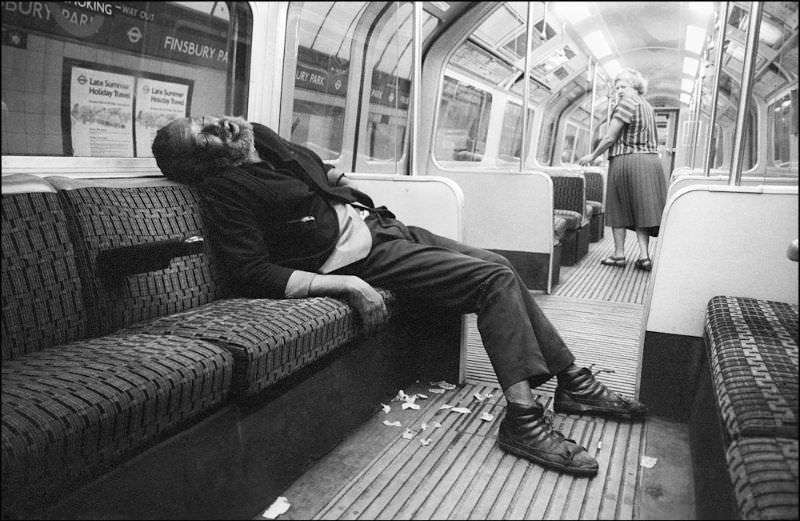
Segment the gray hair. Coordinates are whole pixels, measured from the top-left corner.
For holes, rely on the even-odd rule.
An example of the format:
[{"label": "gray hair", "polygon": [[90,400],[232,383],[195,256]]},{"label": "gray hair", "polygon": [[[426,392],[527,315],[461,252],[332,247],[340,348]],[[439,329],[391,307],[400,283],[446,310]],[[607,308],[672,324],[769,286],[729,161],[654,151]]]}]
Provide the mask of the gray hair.
[{"label": "gray hair", "polygon": [[630,81],[632,87],[635,88],[640,95],[645,95],[647,90],[647,82],[640,72],[632,68],[624,68],[615,76],[614,83],[621,80],[625,80]]}]

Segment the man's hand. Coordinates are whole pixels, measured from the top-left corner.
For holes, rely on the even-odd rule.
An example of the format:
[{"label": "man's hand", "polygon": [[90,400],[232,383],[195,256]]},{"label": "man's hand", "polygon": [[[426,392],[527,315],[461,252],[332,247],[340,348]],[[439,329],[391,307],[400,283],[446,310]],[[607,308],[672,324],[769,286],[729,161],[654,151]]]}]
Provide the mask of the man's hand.
[{"label": "man's hand", "polygon": [[375,289],[362,279],[358,277],[350,276],[347,285],[347,297],[348,303],[356,309],[361,317],[365,332],[365,334],[370,334],[377,330],[387,319],[388,313],[383,297]]},{"label": "man's hand", "polygon": [[365,334],[370,334],[387,320],[388,312],[383,297],[375,289],[362,279],[356,276],[340,275],[315,275],[309,287],[309,296],[331,296],[345,299],[358,312],[363,324]]},{"label": "man's hand", "polygon": [[327,171],[327,177],[328,181],[331,186],[349,186],[355,188],[352,180],[348,178],[346,174],[337,168],[334,167]]}]

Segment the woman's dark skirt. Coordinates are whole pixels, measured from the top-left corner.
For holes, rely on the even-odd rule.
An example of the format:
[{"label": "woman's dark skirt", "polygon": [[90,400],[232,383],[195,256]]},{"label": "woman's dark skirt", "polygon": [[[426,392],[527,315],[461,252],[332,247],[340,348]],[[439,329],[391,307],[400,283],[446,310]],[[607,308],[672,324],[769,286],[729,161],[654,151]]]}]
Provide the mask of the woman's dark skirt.
[{"label": "woman's dark skirt", "polygon": [[635,153],[612,157],[609,164],[606,212],[606,224],[614,228],[645,229],[652,236],[658,236],[662,214],[666,201],[666,181],[661,161],[658,155],[653,153]]}]

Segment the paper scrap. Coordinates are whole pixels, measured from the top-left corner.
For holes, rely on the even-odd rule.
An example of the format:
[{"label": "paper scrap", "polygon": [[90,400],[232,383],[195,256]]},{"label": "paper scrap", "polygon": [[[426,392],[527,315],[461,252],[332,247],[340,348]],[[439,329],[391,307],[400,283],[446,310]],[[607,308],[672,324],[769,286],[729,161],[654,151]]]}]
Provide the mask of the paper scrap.
[{"label": "paper scrap", "polygon": [[280,515],[286,512],[291,507],[286,497],[279,496],[268,509],[263,512],[262,517],[268,519],[276,519]]},{"label": "paper scrap", "polygon": [[397,421],[393,421],[385,420],[383,422],[384,425],[389,426],[396,427],[400,427],[402,426],[401,422]]},{"label": "paper scrap", "polygon": [[450,411],[455,412],[462,414],[470,414],[471,410],[467,408],[463,407],[453,407]]},{"label": "paper scrap", "polygon": [[401,389],[400,389],[392,401],[407,401],[410,397]]},{"label": "paper scrap", "polygon": [[439,422],[435,422],[432,424],[433,428],[433,429],[437,429],[442,427],[442,424]]},{"label": "paper scrap", "polygon": [[432,386],[437,386],[443,389],[448,390],[452,390],[456,388],[456,386],[443,380],[442,381],[434,382],[430,382],[431,387]]},{"label": "paper scrap", "polygon": [[444,404],[440,406],[440,410],[447,409],[451,409],[455,406],[448,404]]},{"label": "paper scrap", "polygon": [[646,456],[642,456],[640,464],[642,467],[650,469],[654,467],[656,465],[658,458],[654,457]]},{"label": "paper scrap", "polygon": [[402,405],[402,409],[405,410],[410,408],[416,410],[420,409],[420,405],[410,402],[404,402]]},{"label": "paper scrap", "polygon": [[415,435],[416,433],[413,431],[409,429],[406,429],[402,435],[403,438],[408,439],[412,439]]},{"label": "paper scrap", "polygon": [[427,390],[431,393],[436,394],[443,394],[445,393],[445,389],[437,388],[430,388]]},{"label": "paper scrap", "polygon": [[428,396],[420,393],[421,394],[414,395],[421,399],[428,399]]},{"label": "paper scrap", "polygon": [[391,407],[388,405],[381,403],[381,405],[383,412],[387,414],[391,411]]},{"label": "paper scrap", "polygon": [[487,412],[485,412],[480,416],[480,420],[486,421],[489,422],[493,421],[494,417],[495,416]]},{"label": "paper scrap", "polygon": [[423,446],[426,446],[430,444],[432,440],[429,438],[422,438],[421,437],[420,442]]},{"label": "paper scrap", "polygon": [[421,430],[426,430],[428,426],[428,424],[424,422],[420,424]]}]

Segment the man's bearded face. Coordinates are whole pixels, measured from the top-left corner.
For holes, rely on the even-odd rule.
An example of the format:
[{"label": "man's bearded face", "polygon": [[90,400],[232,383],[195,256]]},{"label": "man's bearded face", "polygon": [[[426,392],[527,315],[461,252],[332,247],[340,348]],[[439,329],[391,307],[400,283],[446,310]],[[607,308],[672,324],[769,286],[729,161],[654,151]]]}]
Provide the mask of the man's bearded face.
[{"label": "man's bearded face", "polygon": [[242,164],[249,156],[253,146],[253,129],[251,124],[243,118],[228,116],[217,117],[212,115],[193,119],[193,127],[198,129],[195,138],[195,145],[203,155],[219,160],[224,160],[233,166]]}]

